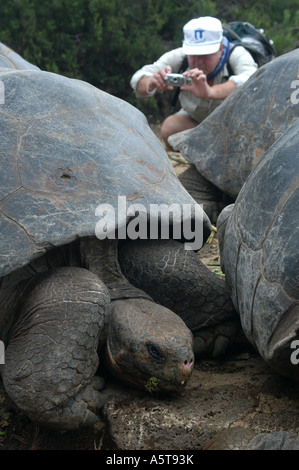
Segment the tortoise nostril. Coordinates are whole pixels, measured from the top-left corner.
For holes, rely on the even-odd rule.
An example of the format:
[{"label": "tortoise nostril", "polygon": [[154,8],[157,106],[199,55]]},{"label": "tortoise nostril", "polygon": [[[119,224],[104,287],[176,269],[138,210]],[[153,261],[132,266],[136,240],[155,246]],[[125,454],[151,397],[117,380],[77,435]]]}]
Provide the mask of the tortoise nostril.
[{"label": "tortoise nostril", "polygon": [[189,362],[191,365],[193,361],[192,357],[189,361],[187,360],[184,361],[184,363],[186,366]]},{"label": "tortoise nostril", "polygon": [[185,360],[184,363],[184,368],[191,368],[192,366],[193,360],[192,358],[189,360]]}]

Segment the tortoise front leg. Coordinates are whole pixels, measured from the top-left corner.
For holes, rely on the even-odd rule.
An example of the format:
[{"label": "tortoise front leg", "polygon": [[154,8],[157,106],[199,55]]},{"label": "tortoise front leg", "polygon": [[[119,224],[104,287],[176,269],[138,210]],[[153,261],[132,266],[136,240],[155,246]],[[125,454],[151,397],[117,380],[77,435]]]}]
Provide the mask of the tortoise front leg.
[{"label": "tortoise front leg", "polygon": [[104,321],[111,308],[109,295],[105,286],[96,275],[84,269],[67,267],[46,272],[33,278],[29,286],[27,298],[21,307],[10,335],[5,357],[6,361],[2,375],[5,389],[15,404],[35,422],[49,427],[63,429],[75,429],[81,426],[89,425],[98,421],[95,410],[104,404],[101,395],[94,387],[94,377],[99,361],[97,351],[100,338],[103,334]]}]

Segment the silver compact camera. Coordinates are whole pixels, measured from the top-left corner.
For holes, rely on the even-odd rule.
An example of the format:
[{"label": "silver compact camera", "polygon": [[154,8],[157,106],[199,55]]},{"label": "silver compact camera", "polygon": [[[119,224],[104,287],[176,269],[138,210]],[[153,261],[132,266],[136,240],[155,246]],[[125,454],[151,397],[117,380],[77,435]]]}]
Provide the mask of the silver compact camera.
[{"label": "silver compact camera", "polygon": [[171,74],[167,74],[167,79],[165,83],[168,86],[178,87],[185,86],[191,86],[192,84],[192,79],[181,74],[169,73]]}]

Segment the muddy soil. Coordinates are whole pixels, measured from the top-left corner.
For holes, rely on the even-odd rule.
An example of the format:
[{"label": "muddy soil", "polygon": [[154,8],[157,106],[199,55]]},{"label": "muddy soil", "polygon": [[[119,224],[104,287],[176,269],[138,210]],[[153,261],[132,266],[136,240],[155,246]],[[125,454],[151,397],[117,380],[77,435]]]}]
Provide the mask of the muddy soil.
[{"label": "muddy soil", "polygon": [[[299,406],[298,385],[278,375],[270,369],[246,341],[242,339],[225,357],[215,360],[197,361],[193,375],[182,395],[170,398],[159,398],[129,389],[108,378],[105,393],[108,399],[101,413],[101,423],[94,429],[83,430],[63,433],[46,430],[34,425],[28,418],[14,408],[0,382],[0,450],[61,450],[172,450],[223,449],[238,448],[239,443],[232,444],[231,437],[235,434],[239,440],[244,438],[245,442],[254,435],[262,432],[287,431],[299,433]],[[218,242],[216,236],[211,244],[206,244],[200,252],[200,257],[206,265],[220,275]],[[178,155],[174,154],[170,157],[178,175],[188,167]],[[229,441],[222,438],[229,432]]]}]

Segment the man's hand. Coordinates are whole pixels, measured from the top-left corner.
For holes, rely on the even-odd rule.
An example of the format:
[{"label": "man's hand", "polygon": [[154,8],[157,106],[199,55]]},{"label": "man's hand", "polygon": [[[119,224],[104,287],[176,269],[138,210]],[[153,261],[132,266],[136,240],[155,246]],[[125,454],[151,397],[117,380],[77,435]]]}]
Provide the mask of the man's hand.
[{"label": "man's hand", "polygon": [[149,92],[153,91],[156,87],[161,93],[167,89],[173,89],[173,87],[171,86],[166,86],[165,82],[167,79],[167,74],[172,72],[172,70],[170,66],[166,66],[165,69],[163,69],[159,70],[152,75],[149,79],[147,86],[147,91]]},{"label": "man's hand", "polygon": [[193,82],[191,86],[187,86],[181,87],[181,89],[192,92],[195,96],[199,98],[212,99],[224,99],[232,93],[236,88],[236,84],[234,81],[230,80],[221,84],[214,85],[210,85],[207,80],[207,77],[201,69],[195,68],[194,69],[184,72],[183,75],[191,77]]},{"label": "man's hand", "polygon": [[151,77],[145,76],[140,79],[137,86],[137,90],[140,95],[146,96],[154,90],[157,89],[161,92],[168,90],[173,90],[173,86],[166,86],[165,82],[167,79],[167,74],[172,72],[172,68],[170,66],[166,66],[165,69],[161,69],[154,73]]},{"label": "man's hand", "polygon": [[192,92],[196,97],[201,98],[211,99],[212,92],[211,90],[211,86],[208,84],[206,75],[203,71],[197,68],[196,68],[189,71],[183,73],[183,75],[187,76],[191,78],[192,78],[192,86],[186,87],[188,86],[181,87],[182,90],[186,90]]}]

